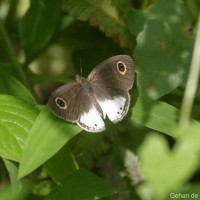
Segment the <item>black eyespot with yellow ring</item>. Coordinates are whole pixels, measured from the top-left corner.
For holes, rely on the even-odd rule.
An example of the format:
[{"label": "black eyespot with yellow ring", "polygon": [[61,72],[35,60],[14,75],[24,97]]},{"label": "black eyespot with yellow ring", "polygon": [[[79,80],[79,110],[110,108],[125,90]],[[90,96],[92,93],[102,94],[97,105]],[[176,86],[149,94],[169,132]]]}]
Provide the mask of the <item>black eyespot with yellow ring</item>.
[{"label": "black eyespot with yellow ring", "polygon": [[67,108],[67,103],[60,97],[56,97],[55,100],[56,105],[61,109],[66,110]]},{"label": "black eyespot with yellow ring", "polygon": [[120,61],[118,61],[117,64],[117,68],[120,74],[125,75],[127,70],[127,68],[124,62]]}]

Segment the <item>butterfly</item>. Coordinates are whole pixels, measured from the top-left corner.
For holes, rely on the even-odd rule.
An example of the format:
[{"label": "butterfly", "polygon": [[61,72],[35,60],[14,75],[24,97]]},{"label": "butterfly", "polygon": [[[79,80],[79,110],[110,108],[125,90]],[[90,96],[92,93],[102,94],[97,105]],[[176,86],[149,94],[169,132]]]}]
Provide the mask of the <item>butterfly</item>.
[{"label": "butterfly", "polygon": [[100,132],[106,129],[105,125],[104,120],[106,116],[114,123],[121,121],[126,115],[129,109],[130,101],[130,96],[128,92],[133,87],[134,79],[134,64],[133,60],[130,56],[126,55],[118,55],[109,58],[98,65],[93,69],[87,78],[76,75],[76,82],[68,83],[61,86],[54,91],[51,95],[48,101],[48,105],[51,111],[57,116],[69,122],[78,123],[76,124],[84,130],[90,132]]}]

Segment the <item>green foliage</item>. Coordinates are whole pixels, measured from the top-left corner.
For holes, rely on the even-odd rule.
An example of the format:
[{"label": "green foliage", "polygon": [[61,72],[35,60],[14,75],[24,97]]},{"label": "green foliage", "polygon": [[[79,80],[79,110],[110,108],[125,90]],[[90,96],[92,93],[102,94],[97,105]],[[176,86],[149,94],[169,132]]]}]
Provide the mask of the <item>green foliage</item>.
[{"label": "green foliage", "polygon": [[66,0],[65,3],[65,7],[69,12],[71,14],[75,16],[79,19],[83,21],[89,21],[91,25],[96,26],[98,26],[100,30],[101,30],[108,36],[116,37],[116,39],[119,38],[119,42],[122,47],[127,46],[133,46],[134,45],[133,40],[134,42],[133,38],[130,33],[127,29],[128,28],[125,24],[116,8],[112,5],[110,1],[103,1],[97,0],[99,1],[87,0],[80,1],[78,0]]},{"label": "green foliage", "polygon": [[[200,126],[200,96],[199,83],[200,59],[199,55],[200,33],[199,5],[197,0],[175,0],[171,1],[159,0],[154,1],[122,0],[62,0],[31,0],[27,6],[28,0],[0,1],[0,157],[0,199],[12,200],[35,199],[79,199],[83,200],[104,199],[128,199],[157,200],[174,199],[173,195],[177,195],[176,199],[183,199],[179,195],[200,196],[199,166],[200,142],[199,130]],[[100,62],[109,57],[118,54],[128,54],[134,57],[137,76],[134,87],[130,93],[131,97],[131,104],[129,112],[125,119],[117,124],[112,124],[106,119],[107,131],[97,134],[91,134],[81,130],[76,124],[69,123],[55,117],[45,105],[51,92],[60,84],[67,83],[72,78],[66,73],[80,72],[80,64],[85,77]]]},{"label": "green foliage", "polygon": [[[172,192],[176,191],[184,185],[186,181],[190,178],[193,172],[198,169],[199,162],[198,157],[199,147],[196,146],[194,140],[192,141],[186,139],[178,141],[173,150],[169,150],[168,145],[165,139],[158,135],[150,134],[145,140],[143,144],[140,148],[141,148],[140,155],[142,161],[143,159],[142,167],[144,171],[145,176],[148,180],[146,184],[149,184],[152,191],[151,192],[155,195],[156,199],[164,199],[164,197]],[[196,138],[199,143],[200,139],[199,134]],[[198,130],[200,125],[198,125],[194,130]],[[166,174],[170,174],[170,176],[166,176]]]},{"label": "green foliage", "polygon": [[[116,192],[115,191],[112,187],[105,182],[105,181],[91,173],[83,169],[81,169],[65,178],[61,181],[62,187],[55,187],[52,191],[47,197],[46,200],[50,200],[48,199],[54,200],[58,199],[62,200],[71,199],[77,200],[81,199],[84,200],[93,199],[97,200],[107,196],[111,195]],[[76,182],[80,182],[79,186]],[[65,192],[68,191],[67,193]]]},{"label": "green foliage", "polygon": [[[78,133],[80,132],[80,128],[77,127],[72,124],[67,124],[66,122],[56,119],[56,117],[52,116],[52,115],[47,107],[44,107],[41,111],[36,120],[30,131],[28,139],[26,143],[26,147],[24,148],[24,152],[21,161],[19,169],[19,177],[25,176],[26,175],[37,168],[38,167],[51,157],[65,144],[74,136]],[[45,152],[44,154],[40,152]]]},{"label": "green foliage", "polygon": [[[58,20],[60,14],[61,0],[57,0],[57,3],[53,0],[42,0],[38,1],[30,1],[30,6],[26,13],[22,18],[20,22],[19,28],[20,38],[25,51],[26,55],[27,62],[29,62],[38,52],[41,49],[47,44],[52,35]],[[51,20],[48,19],[51,17]]]},{"label": "green foliage", "polygon": [[1,95],[0,98],[0,111],[1,113],[0,118],[1,136],[0,144],[1,142],[1,146],[0,153],[1,151],[1,156],[12,160],[19,161],[21,160],[21,155],[31,128],[37,116],[38,112],[39,111],[29,104],[16,97],[8,95]]}]

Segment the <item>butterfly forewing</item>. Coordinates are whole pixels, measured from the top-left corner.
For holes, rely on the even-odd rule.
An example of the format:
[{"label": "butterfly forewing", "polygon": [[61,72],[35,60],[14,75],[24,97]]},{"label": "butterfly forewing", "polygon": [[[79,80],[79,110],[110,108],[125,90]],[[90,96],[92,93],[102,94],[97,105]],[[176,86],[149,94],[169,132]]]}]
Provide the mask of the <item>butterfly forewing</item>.
[{"label": "butterfly forewing", "polygon": [[[134,65],[133,60],[130,56],[124,55],[119,55],[110,58],[106,60],[93,69],[94,70],[89,74],[88,79],[91,83],[93,85],[95,85],[104,88],[104,89],[114,93],[120,90],[123,91],[128,91],[132,88],[134,80]],[[120,71],[119,66],[120,68],[120,65],[125,67],[124,71]]]},{"label": "butterfly forewing", "polygon": [[[54,114],[61,118],[65,119],[66,121],[75,122],[77,121],[80,114],[80,108],[79,110],[77,106],[75,106],[75,99],[77,99],[77,95],[80,91],[82,86],[80,83],[76,82],[67,84],[61,86],[54,91],[51,95],[48,102],[48,105]],[[64,106],[61,105],[63,104]]]}]

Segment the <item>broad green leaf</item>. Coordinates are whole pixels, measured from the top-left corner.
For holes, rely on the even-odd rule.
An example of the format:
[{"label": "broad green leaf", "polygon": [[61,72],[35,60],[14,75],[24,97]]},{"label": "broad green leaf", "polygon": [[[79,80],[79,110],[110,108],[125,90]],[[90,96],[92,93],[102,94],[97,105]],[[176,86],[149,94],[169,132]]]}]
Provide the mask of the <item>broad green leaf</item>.
[{"label": "broad green leaf", "polygon": [[159,0],[153,5],[152,5],[145,9],[140,9],[140,10],[133,8],[128,9],[127,13],[126,11],[125,19],[132,34],[138,35],[139,31],[140,33],[144,27],[145,23],[149,20],[162,20],[162,21],[167,23],[171,26],[174,26],[175,29],[182,34],[187,31],[184,27],[186,28],[189,24],[191,21],[191,19],[183,1],[181,0],[167,1],[163,0]]},{"label": "broad green leaf", "polygon": [[133,35],[138,35],[142,30],[147,19],[146,18],[144,14],[141,10],[133,9],[135,8],[130,8],[125,14],[125,20],[127,23],[128,27],[130,31]]},{"label": "broad green leaf", "polygon": [[23,100],[28,102],[33,105],[36,105],[37,103],[36,101],[28,89],[20,82],[12,76],[8,74],[2,70],[0,70],[0,77],[2,85],[0,86],[4,88],[4,92],[7,94],[12,95],[18,97]]},{"label": "broad green leaf", "polygon": [[0,95],[0,156],[6,158],[16,161],[20,161],[21,159],[22,152],[24,148],[25,143],[31,128],[37,116],[38,112],[38,110],[34,107],[26,102],[16,97],[7,95]]},{"label": "broad green leaf", "polygon": [[[200,153],[200,136],[199,132],[200,128],[200,123],[196,121],[192,121],[189,125],[189,126],[185,128],[181,128],[177,129],[177,136],[179,143],[177,145],[178,147],[183,143],[188,145],[187,149],[188,148],[192,149],[194,153],[195,152]],[[189,150],[188,152],[190,152]]]},{"label": "broad green leaf", "polygon": [[22,188],[22,184],[21,180],[20,180],[16,177],[18,177],[18,171],[17,164],[11,161],[5,159],[3,160],[7,169],[9,173],[9,177],[10,179],[12,192],[10,193],[11,197],[10,199],[14,199],[14,197],[17,197],[19,195],[20,191]]},{"label": "broad green leaf", "polygon": [[77,17],[79,19],[83,21],[89,21],[91,25],[96,26],[98,26],[100,30],[102,30],[107,36],[111,36],[115,38],[119,38],[120,44],[121,46],[125,47],[129,46],[130,47],[134,46],[135,42],[135,38],[132,37],[130,33],[121,17],[121,13],[119,13],[115,6],[110,3],[110,1],[103,0],[99,1],[89,0],[81,0],[83,1],[75,0],[65,0],[65,7],[70,14]]},{"label": "broad green leaf", "polygon": [[[143,96],[147,96],[151,98],[156,99],[168,93],[177,87],[185,83],[190,64],[193,41],[194,41],[187,28],[190,22],[190,19],[182,1],[178,0],[170,1],[159,0],[157,4],[144,11],[148,19],[144,26],[143,30],[139,34],[137,38],[137,46],[134,52],[134,56],[137,65],[136,69],[138,73],[138,86],[140,90],[140,94]],[[129,23],[129,28],[134,29],[134,24]],[[141,22],[144,16],[143,14],[142,17],[138,17]]]},{"label": "broad green leaf", "polygon": [[10,196],[11,192],[11,187],[9,186],[5,187],[0,189],[0,199],[3,200],[9,200],[11,195]]},{"label": "broad green leaf", "polygon": [[26,60],[29,61],[34,57],[37,52],[45,46],[51,37],[55,28],[57,21],[59,17],[61,4],[62,0],[53,1],[55,0],[38,0],[36,1],[30,1],[30,6],[27,12],[23,17],[20,24],[20,36],[26,55]]},{"label": "broad green leaf", "polygon": [[18,179],[18,164],[12,161],[11,161],[4,159],[3,160],[8,171],[9,176],[11,184],[10,198],[6,198],[12,200],[23,200],[27,199],[27,195],[32,192],[32,187],[31,189],[32,184],[26,180]]},{"label": "broad green leaf", "polygon": [[81,169],[70,175],[65,177],[66,178],[62,180],[60,185],[53,189],[51,193],[47,196],[46,200],[73,200],[96,200],[104,198],[114,194],[116,191],[102,179],[91,173],[83,169]]},{"label": "broad green leaf", "polygon": [[[160,19],[164,21],[173,26],[177,30],[179,29],[178,33],[186,31],[184,28],[184,26],[189,25],[187,24],[191,23],[191,17],[186,7],[185,8],[185,3],[181,0],[166,1],[164,0],[158,0],[154,5],[143,11],[146,16],[151,19]],[[183,29],[181,30],[180,28],[182,27]]]},{"label": "broad green leaf", "polygon": [[36,120],[30,132],[23,154],[19,169],[19,177],[23,177],[37,168],[45,162],[50,158],[63,147],[63,145],[67,143],[72,137],[78,134],[81,130],[75,124],[69,123],[56,117],[49,111],[48,107],[44,106]]},{"label": "broad green leaf", "polygon": [[137,39],[138,45],[135,51],[135,59],[137,60],[138,86],[140,90],[140,94],[151,98],[156,99],[168,93],[175,88],[180,85],[186,80],[186,76],[188,71],[192,48],[188,40],[185,40],[185,43],[179,43],[179,40],[171,27],[166,23],[162,21],[155,20],[153,21],[149,21],[146,25],[143,32],[140,33]]},{"label": "broad green leaf", "polygon": [[45,168],[50,176],[52,177],[55,182],[57,182],[61,180],[67,175],[71,174],[74,171],[78,169],[78,167],[76,163],[73,155],[68,145],[65,145],[61,150],[45,163]]},{"label": "broad green leaf", "polygon": [[160,101],[152,100],[147,98],[141,97],[139,97],[136,103],[131,110],[131,120],[139,124],[164,133],[171,136],[176,137],[177,124],[178,122],[179,117],[179,113],[180,113],[178,109],[166,103]]},{"label": "broad green leaf", "polygon": [[[142,169],[144,173],[145,179],[146,181],[145,186],[146,188],[147,184],[151,191],[153,196],[157,199],[165,199],[165,197],[169,197],[169,194],[173,191],[178,191],[184,184],[190,178],[197,168],[199,164],[199,150],[196,144],[198,143],[194,140],[200,141],[200,136],[191,132],[187,133],[193,135],[193,140],[188,141],[187,139],[178,141],[172,150],[169,149],[166,139],[160,135],[156,134],[149,134],[144,142],[140,148],[139,154],[141,162]],[[200,124],[196,130],[196,134],[199,130]]]},{"label": "broad green leaf", "polygon": [[79,139],[75,138],[71,141],[70,142],[70,146],[73,151],[74,155],[79,155],[81,156],[76,156],[76,161],[82,166],[86,167],[87,169],[91,169],[95,166],[94,159],[95,158],[101,157],[104,153],[110,149],[110,143],[109,143],[106,141],[105,140],[106,135],[108,135],[115,138],[114,133],[113,127],[117,129],[115,126],[116,125],[111,124],[112,126],[109,131],[109,128],[106,123],[106,131],[98,134],[91,134],[87,132],[82,132],[78,137],[78,138]]}]

